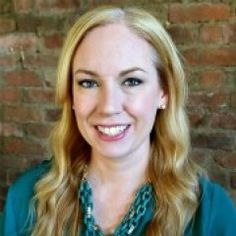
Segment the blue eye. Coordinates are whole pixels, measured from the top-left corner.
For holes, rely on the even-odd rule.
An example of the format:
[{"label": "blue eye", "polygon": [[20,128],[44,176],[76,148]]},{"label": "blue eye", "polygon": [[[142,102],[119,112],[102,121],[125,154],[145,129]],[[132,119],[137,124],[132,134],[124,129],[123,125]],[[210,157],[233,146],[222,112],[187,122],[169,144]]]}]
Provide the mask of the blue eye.
[{"label": "blue eye", "polygon": [[123,83],[125,86],[134,87],[139,85],[143,83],[144,82],[140,79],[136,78],[130,78],[126,79]]},{"label": "blue eye", "polygon": [[91,88],[98,87],[98,83],[96,81],[89,79],[86,79],[78,81],[79,86],[83,87],[84,88]]}]

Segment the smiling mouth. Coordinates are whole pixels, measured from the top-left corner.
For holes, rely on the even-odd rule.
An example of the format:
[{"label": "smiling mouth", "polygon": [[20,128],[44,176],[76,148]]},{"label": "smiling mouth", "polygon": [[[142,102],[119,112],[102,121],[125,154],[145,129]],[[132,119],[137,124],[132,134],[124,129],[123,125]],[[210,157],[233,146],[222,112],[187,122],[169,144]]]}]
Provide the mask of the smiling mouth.
[{"label": "smiling mouth", "polygon": [[109,126],[102,126],[98,125],[97,128],[100,133],[104,135],[110,136],[111,137],[119,135],[123,133],[130,125],[120,125],[108,127]]}]

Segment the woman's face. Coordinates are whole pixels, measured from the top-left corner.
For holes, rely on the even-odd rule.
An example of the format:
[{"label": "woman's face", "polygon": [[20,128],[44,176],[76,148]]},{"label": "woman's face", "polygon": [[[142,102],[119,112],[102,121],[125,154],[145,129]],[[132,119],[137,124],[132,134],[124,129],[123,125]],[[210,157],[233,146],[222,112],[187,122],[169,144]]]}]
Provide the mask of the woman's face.
[{"label": "woman's face", "polygon": [[72,68],[73,78],[73,107],[75,114],[78,127],[83,137],[90,145],[92,149],[92,155],[113,158],[120,158],[132,156],[148,155],[150,144],[150,133],[153,127],[157,110],[160,105],[166,104],[166,96],[160,85],[160,80],[156,69],[154,60],[158,60],[153,48],[143,39],[139,37],[122,24],[111,24],[98,27],[88,33],[76,50]]}]

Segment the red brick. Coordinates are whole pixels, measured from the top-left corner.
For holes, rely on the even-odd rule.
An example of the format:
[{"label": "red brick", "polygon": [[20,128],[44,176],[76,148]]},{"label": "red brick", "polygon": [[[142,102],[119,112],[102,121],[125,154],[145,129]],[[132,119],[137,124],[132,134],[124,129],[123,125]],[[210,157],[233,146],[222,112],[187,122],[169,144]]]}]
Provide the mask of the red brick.
[{"label": "red brick", "polygon": [[38,39],[35,35],[31,34],[14,34],[16,35],[10,34],[12,35],[4,35],[0,37],[0,48],[9,50],[10,48],[12,51],[17,50],[31,50],[29,49],[36,51],[36,50],[38,47]]},{"label": "red brick", "polygon": [[27,124],[25,128],[25,130],[27,134],[27,135],[32,136],[39,138],[48,138],[51,130],[52,130],[52,125],[46,124],[35,123],[33,124]]},{"label": "red brick", "polygon": [[0,18],[0,33],[6,33],[14,31],[16,26],[15,20],[11,18],[1,17]]},{"label": "red brick", "polygon": [[51,10],[53,8],[66,9],[75,8],[80,6],[80,1],[68,0],[35,0],[35,5],[36,9],[43,10]]},{"label": "red brick", "polygon": [[33,0],[13,0],[15,12],[28,12],[32,10],[33,8]]},{"label": "red brick", "polygon": [[35,141],[26,139],[27,138],[7,138],[5,140],[3,149],[4,153],[19,154],[26,154],[30,155],[36,154],[41,155],[45,154],[46,151],[44,147],[39,143]]},{"label": "red brick", "polygon": [[[27,158],[23,158],[20,156],[19,156],[15,158],[9,157],[8,159],[4,158],[5,162],[10,162],[6,165],[9,166],[5,169],[7,169],[6,173],[7,175],[7,179],[6,183],[8,186],[12,184],[23,172],[33,166],[40,163],[43,160],[37,160],[31,156],[35,156],[31,154],[30,156],[26,155],[23,156],[27,156]],[[11,160],[12,159],[14,160]]]},{"label": "red brick", "polygon": [[235,143],[235,137],[232,135],[225,133],[221,132],[223,133],[196,133],[192,134],[192,139],[193,147],[198,148],[207,148],[215,150],[219,150],[232,151],[234,148],[236,144]]},{"label": "red brick", "polygon": [[195,38],[194,31],[194,29],[192,28],[188,28],[175,25],[176,26],[172,26],[168,27],[168,31],[176,43],[184,43],[193,42]]},{"label": "red brick", "polygon": [[175,4],[171,4],[169,10],[169,20],[172,22],[178,23],[195,22],[200,22],[212,20],[225,20],[229,18],[230,16],[230,9],[229,5],[220,3],[216,4],[210,3],[199,3],[185,4],[177,3]]},{"label": "red brick", "polygon": [[25,56],[24,65],[28,67],[38,68],[41,67],[45,68],[46,67],[51,67],[55,70],[56,65],[57,67],[58,57],[54,55],[43,55],[39,54],[41,55],[29,55]]},{"label": "red brick", "polygon": [[212,25],[208,26],[205,26],[201,29],[200,34],[200,38],[202,42],[209,43],[219,43],[223,41],[223,36],[222,27],[217,25]]},{"label": "red brick", "polygon": [[[5,185],[2,185],[1,183],[0,188],[0,199],[1,199],[5,196],[7,195],[8,186],[7,188],[6,183],[7,181],[5,181]],[[6,178],[4,179],[6,180]]]},{"label": "red brick", "polygon": [[41,34],[42,35],[48,35],[48,32],[54,32],[58,34],[58,33],[62,32],[63,33],[67,28],[68,30],[67,18],[64,16],[60,14],[56,15],[55,10],[54,13],[55,13],[53,17],[49,15],[46,15],[42,16],[38,19],[37,28],[37,32]]},{"label": "red brick", "polygon": [[199,82],[201,87],[205,88],[209,88],[212,89],[221,87],[223,84],[224,79],[225,75],[221,70],[210,70],[206,71],[203,71],[200,75],[200,80]]},{"label": "red brick", "polygon": [[14,58],[8,55],[3,55],[5,56],[0,56],[0,68],[1,66],[3,67],[7,66],[9,68],[11,66],[15,65],[16,63],[16,58]]},{"label": "red brick", "polygon": [[0,13],[10,13],[11,12],[13,7],[12,6],[12,1],[6,0],[1,0],[0,3]]},{"label": "red brick", "polygon": [[234,174],[231,174],[231,184],[232,188],[236,189],[236,173],[232,173]]},{"label": "red brick", "polygon": [[17,137],[23,137],[24,135],[23,131],[21,127],[15,123],[3,123],[2,126],[2,133],[4,137],[14,136]]},{"label": "red brick", "polygon": [[[0,170],[0,186],[1,186],[6,183],[6,174],[5,170],[1,165]],[[1,193],[1,189],[0,191]]]},{"label": "red brick", "polygon": [[190,158],[197,162],[200,166],[204,167],[206,166],[209,159],[209,154],[205,151],[207,150],[200,149],[196,149],[196,148],[192,151],[191,156]]},{"label": "red brick", "polygon": [[57,78],[55,68],[54,69],[52,68],[45,68],[44,71],[43,79],[46,86],[46,87],[51,88],[55,89],[54,88],[56,83],[56,76]]},{"label": "red brick", "polygon": [[224,170],[217,164],[213,162],[211,164],[206,167],[208,175],[209,175],[210,179],[220,184],[222,184],[220,185],[225,188],[227,187],[228,189],[229,185],[228,180],[228,176],[227,171]]},{"label": "red brick", "polygon": [[[42,162],[44,160],[49,158],[44,158],[42,155],[30,155],[28,156],[27,157],[27,165],[26,169],[31,168],[33,166],[35,166]],[[48,155],[46,156],[48,157]]]},{"label": "red brick", "polygon": [[236,23],[232,24],[228,24],[223,26],[222,28],[223,32],[224,40],[225,43],[236,43]]},{"label": "red brick", "polygon": [[45,116],[45,120],[48,121],[57,121],[59,118],[61,114],[61,111],[58,109],[48,109],[47,111],[46,109]]},{"label": "red brick", "polygon": [[37,16],[32,15],[28,14],[20,14],[16,16],[17,24],[17,30],[20,32],[37,32],[37,28],[39,24],[39,17]]},{"label": "red brick", "polygon": [[42,121],[42,112],[40,109],[40,107],[28,107],[21,104],[17,105],[11,106],[10,105],[6,106],[4,110],[4,121],[12,121],[24,123],[27,123],[31,121]]},{"label": "red brick", "polygon": [[226,113],[227,112],[223,113],[216,113],[212,114],[211,118],[210,119],[210,123],[213,128],[233,129],[236,129],[236,114],[230,113]]},{"label": "red brick", "polygon": [[230,102],[230,106],[236,108],[236,95],[234,92],[232,95],[231,93]]},{"label": "red brick", "polygon": [[7,85],[14,86],[40,86],[42,85],[42,81],[41,81],[38,76],[35,72],[24,70],[26,71],[20,70],[22,71],[16,71],[8,72],[5,77],[6,77],[6,81]]},{"label": "red brick", "polygon": [[200,92],[192,92],[189,97],[189,106],[192,107],[212,107],[216,108],[225,107],[228,105],[229,101],[229,95],[222,93],[219,92],[215,93],[208,93],[208,94]]},{"label": "red brick", "polygon": [[221,47],[219,48],[206,48],[202,49],[198,48],[191,48],[182,50],[182,53],[186,60],[188,64],[193,65],[202,65],[227,66],[232,66],[236,65],[236,48],[234,47],[229,48]]},{"label": "red brick", "polygon": [[0,198],[0,211],[2,212],[3,211],[5,202],[4,199]]},{"label": "red brick", "polygon": [[3,101],[3,96],[4,98],[3,93],[4,89],[2,88],[0,88],[0,101]]},{"label": "red brick", "polygon": [[21,97],[21,94],[19,90],[14,88],[4,87],[2,88],[0,88],[0,100],[3,102],[9,102],[20,101]]},{"label": "red brick", "polygon": [[191,127],[198,127],[204,125],[205,121],[205,117],[204,114],[203,114],[199,112],[189,111],[188,114]]},{"label": "red brick", "polygon": [[236,153],[230,152],[220,151],[216,151],[214,155],[213,156],[214,160],[221,166],[228,169],[235,169],[236,167]]},{"label": "red brick", "polygon": [[184,57],[187,63],[187,64],[192,65],[197,65],[201,62],[199,60],[200,50],[197,48],[188,48],[190,49],[186,49],[182,50],[182,54]]},{"label": "red brick", "polygon": [[24,97],[24,101],[34,103],[45,103],[47,104],[54,103],[54,90],[39,89],[35,90],[36,89],[32,89],[25,91]]},{"label": "red brick", "polygon": [[224,66],[235,66],[236,64],[236,48],[232,48],[234,47],[230,48],[222,48],[210,49],[206,49],[201,51],[200,60],[201,64],[207,65]]},{"label": "red brick", "polygon": [[22,169],[26,168],[27,160],[26,156],[25,154],[21,156],[20,155],[18,156],[10,154],[3,154],[1,157],[1,167],[5,170],[6,174],[8,170],[11,169]]},{"label": "red brick", "polygon": [[44,43],[46,48],[50,49],[61,48],[63,43],[63,37],[60,35],[49,35],[51,36],[46,36],[44,39]]}]

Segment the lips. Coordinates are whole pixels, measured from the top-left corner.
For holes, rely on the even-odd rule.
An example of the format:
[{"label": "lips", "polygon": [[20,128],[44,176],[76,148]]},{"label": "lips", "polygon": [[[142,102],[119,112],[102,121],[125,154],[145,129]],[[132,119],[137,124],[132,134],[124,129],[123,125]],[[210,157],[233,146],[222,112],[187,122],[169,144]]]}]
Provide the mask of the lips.
[{"label": "lips", "polygon": [[118,125],[110,126],[110,125],[108,126],[98,125],[97,128],[99,132],[103,135],[110,136],[108,137],[113,137],[118,136],[124,132],[126,131],[129,126],[130,125]]}]

